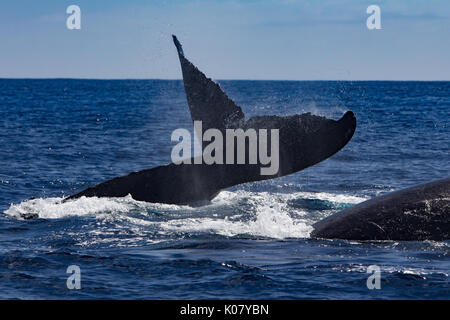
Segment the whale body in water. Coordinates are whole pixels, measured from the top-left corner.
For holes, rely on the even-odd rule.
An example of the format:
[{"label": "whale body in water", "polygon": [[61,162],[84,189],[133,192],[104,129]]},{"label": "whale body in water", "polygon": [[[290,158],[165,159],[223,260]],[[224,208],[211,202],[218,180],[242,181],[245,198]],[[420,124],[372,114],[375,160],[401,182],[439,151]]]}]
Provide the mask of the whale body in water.
[{"label": "whale body in water", "polygon": [[207,77],[185,57],[182,47],[177,38],[172,36],[179,56],[187,100],[192,120],[202,122],[202,133],[209,129],[216,129],[223,133],[228,129],[254,129],[279,130],[279,161],[278,170],[273,174],[261,175],[262,163],[259,158],[255,164],[217,164],[196,164],[192,157],[190,163],[177,164],[173,163],[120,176],[86,189],[65,199],[65,201],[83,196],[90,197],[122,197],[130,194],[136,200],[158,203],[181,204],[199,203],[213,199],[221,190],[239,184],[279,177],[299,171],[314,165],[328,158],[343,148],[351,140],[356,128],[356,118],[352,112],[348,111],[337,121],[308,113],[288,116],[256,116],[245,121],[242,109],[223,92],[219,85]]},{"label": "whale body in water", "polygon": [[[170,164],[136,172],[112,179],[78,193],[65,200],[69,200],[83,196],[112,197],[120,197],[131,194],[134,199],[151,202],[183,204],[212,199],[220,190],[242,183],[274,178],[299,171],[326,159],[337,152],[349,142],[356,128],[356,119],[350,110],[338,121],[307,114],[282,117],[278,116],[258,116],[245,121],[242,109],[231,100],[221,89],[218,84],[209,79],[185,57],[181,44],[174,35],[173,40],[178,52],[189,109],[193,121],[202,121],[202,133],[209,129],[215,128],[222,132],[229,128],[279,129],[279,169],[274,175],[260,175],[261,163],[253,164]],[[386,194],[372,199],[341,211],[315,224],[311,237],[317,238],[357,240],[448,240],[450,236],[450,178],[433,182]]]},{"label": "whale body in water", "polygon": [[343,210],[316,223],[311,236],[317,238],[359,240],[434,240],[438,241],[450,239],[450,177],[442,180],[427,183],[379,196]]}]

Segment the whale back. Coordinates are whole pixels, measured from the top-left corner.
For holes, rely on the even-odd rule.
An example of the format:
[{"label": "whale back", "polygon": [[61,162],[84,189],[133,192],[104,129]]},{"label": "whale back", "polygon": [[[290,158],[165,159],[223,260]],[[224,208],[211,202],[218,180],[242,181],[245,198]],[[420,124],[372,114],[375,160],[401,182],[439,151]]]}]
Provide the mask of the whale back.
[{"label": "whale back", "polygon": [[316,223],[311,236],[319,238],[359,240],[450,240],[450,177],[442,180],[432,182],[389,193],[366,201],[346,209]]}]

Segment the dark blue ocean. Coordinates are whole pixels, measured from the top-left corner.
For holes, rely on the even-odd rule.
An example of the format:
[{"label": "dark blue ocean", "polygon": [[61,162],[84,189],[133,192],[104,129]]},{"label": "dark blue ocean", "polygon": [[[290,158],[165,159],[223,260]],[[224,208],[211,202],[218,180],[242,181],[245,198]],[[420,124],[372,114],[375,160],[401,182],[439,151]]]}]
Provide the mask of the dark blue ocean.
[{"label": "dark blue ocean", "polygon": [[[255,115],[286,115],[309,112],[338,120],[349,109],[355,113],[358,124],[354,138],[338,154],[308,169],[282,178],[237,186],[222,192],[207,206],[196,207],[143,203],[130,198],[87,198],[61,203],[63,197],[113,177],[170,162],[170,153],[175,143],[170,141],[172,131],[178,128],[193,130],[182,82],[153,80],[5,80],[0,81],[0,299],[354,299],[450,299],[450,242],[370,242],[314,240],[309,237],[313,223],[342,209],[386,192],[450,176],[450,82],[293,82],[271,81],[219,81],[220,85],[243,110],[248,118]],[[81,289],[69,290],[66,285],[69,265],[77,265],[81,271]],[[381,268],[381,289],[369,290],[366,285],[370,264]],[[39,218],[25,221],[19,217],[27,213],[37,214]]]}]

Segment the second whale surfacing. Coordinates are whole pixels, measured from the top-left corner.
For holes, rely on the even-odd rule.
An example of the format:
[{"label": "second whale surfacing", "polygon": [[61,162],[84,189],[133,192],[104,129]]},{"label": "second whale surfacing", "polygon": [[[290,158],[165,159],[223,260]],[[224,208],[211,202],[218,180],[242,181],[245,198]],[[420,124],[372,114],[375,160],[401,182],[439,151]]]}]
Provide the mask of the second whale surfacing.
[{"label": "second whale surfacing", "polygon": [[392,240],[409,241],[433,240],[440,241],[450,239],[450,178],[435,181],[382,195],[348,208],[316,223],[311,236],[317,238],[353,240]]},{"label": "second whale surfacing", "polygon": [[356,118],[350,110],[338,121],[314,115],[309,113],[289,116],[257,116],[245,121],[243,112],[221,89],[218,84],[209,79],[189,61],[185,58],[183,50],[177,38],[173,35],[173,40],[178,52],[189,109],[193,121],[202,121],[202,130],[216,129],[223,133],[227,129],[268,129],[279,129],[279,167],[274,175],[261,175],[260,170],[262,166],[259,160],[257,164],[170,164],[136,172],[109,180],[64,199],[68,200],[82,197],[122,197],[130,194],[136,200],[156,203],[179,204],[187,204],[212,200],[221,190],[243,183],[270,179],[294,173],[314,165],[330,157],[344,147],[351,140],[356,128]]}]

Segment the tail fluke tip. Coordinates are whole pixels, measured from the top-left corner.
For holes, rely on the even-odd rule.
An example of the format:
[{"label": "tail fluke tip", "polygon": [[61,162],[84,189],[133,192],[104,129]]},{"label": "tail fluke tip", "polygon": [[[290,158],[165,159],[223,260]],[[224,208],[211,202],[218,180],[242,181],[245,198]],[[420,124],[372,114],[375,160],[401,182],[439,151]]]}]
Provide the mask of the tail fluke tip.
[{"label": "tail fluke tip", "polygon": [[177,49],[179,55],[184,56],[184,54],[181,43],[178,40],[176,36],[172,34],[173,41]]}]

